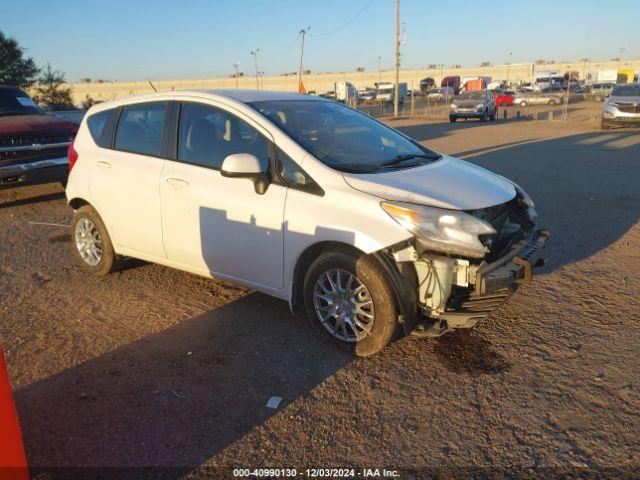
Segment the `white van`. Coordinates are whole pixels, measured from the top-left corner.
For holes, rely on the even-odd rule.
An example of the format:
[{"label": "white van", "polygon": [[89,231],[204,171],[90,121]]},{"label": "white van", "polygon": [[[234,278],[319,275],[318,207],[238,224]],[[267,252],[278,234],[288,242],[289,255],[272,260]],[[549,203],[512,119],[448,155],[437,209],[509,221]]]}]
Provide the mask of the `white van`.
[{"label": "white van", "polygon": [[538,263],[548,232],[536,229],[534,204],[524,191],[508,180],[469,163],[437,153],[368,116],[334,101],[291,93],[234,90],[228,91],[177,91],[140,96],[94,105],[88,112],[69,151],[70,173],[66,194],[74,213],[71,240],[76,257],[87,269],[101,276],[115,270],[124,258],[133,257],[206,276],[231,281],[288,301],[294,311],[303,311],[322,334],[356,355],[369,355],[380,350],[402,332],[436,336],[455,328],[470,328],[504,302],[518,286],[531,280],[532,267]]}]

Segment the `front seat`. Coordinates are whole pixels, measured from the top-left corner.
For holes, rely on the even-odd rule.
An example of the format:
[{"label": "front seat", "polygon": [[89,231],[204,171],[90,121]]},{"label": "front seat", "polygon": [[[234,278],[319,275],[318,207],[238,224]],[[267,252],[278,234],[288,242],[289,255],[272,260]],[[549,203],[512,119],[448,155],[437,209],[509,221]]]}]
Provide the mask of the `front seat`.
[{"label": "front seat", "polygon": [[220,146],[221,140],[215,127],[212,123],[202,118],[194,121],[189,129],[186,142],[185,161],[216,168],[220,168],[221,164],[224,159]]}]

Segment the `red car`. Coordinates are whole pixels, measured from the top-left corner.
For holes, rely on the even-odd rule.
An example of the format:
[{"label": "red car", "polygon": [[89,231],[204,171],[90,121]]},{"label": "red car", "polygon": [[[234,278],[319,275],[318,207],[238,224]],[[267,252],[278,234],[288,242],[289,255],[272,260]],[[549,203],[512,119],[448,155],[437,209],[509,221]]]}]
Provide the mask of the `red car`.
[{"label": "red car", "polygon": [[503,94],[497,94],[495,97],[495,102],[496,106],[500,107],[503,106],[512,106],[513,104],[513,99],[510,95],[502,93]]},{"label": "red car", "polygon": [[23,92],[18,88],[0,85],[0,189],[32,184],[55,182],[66,183],[68,166],[66,155],[68,147],[74,138],[78,125],[55,116],[46,114]]}]

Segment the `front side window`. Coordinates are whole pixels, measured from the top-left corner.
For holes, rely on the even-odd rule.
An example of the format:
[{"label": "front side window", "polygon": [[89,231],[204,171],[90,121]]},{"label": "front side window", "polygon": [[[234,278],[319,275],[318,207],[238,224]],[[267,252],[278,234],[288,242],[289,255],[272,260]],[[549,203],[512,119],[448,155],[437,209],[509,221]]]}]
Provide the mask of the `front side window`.
[{"label": "front side window", "polygon": [[289,187],[321,195],[324,193],[317,183],[305,172],[282,150],[278,147],[276,147],[277,168],[279,176],[284,180],[285,184]]},{"label": "front side window", "polygon": [[212,106],[196,103],[185,102],[181,104],[180,113],[178,139],[178,160],[188,163],[215,169],[220,169],[223,161],[228,155],[240,153],[248,153],[254,155],[259,160],[264,172],[268,170],[269,157],[268,153],[269,143],[265,137],[249,124],[226,111]]},{"label": "front side window", "polygon": [[165,114],[167,107],[167,102],[154,102],[125,106],[122,110],[118,123],[115,141],[115,149],[122,150],[142,154],[158,156],[161,152],[162,134],[164,123]]},{"label": "front side window", "polygon": [[339,103],[325,100],[276,100],[251,102],[249,105],[282,129],[286,134],[316,158],[325,164],[340,171],[361,173],[387,171],[391,169],[412,167],[432,162],[440,158],[438,154],[410,140],[399,133],[368,116]]}]

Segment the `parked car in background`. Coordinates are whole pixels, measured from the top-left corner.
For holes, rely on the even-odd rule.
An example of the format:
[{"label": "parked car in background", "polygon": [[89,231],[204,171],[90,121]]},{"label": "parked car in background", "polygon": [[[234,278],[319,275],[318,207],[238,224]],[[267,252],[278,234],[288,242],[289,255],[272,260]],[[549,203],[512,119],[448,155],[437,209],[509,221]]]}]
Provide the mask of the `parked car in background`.
[{"label": "parked car in background", "polygon": [[[393,102],[395,97],[395,83],[384,83],[377,85],[377,89],[376,100],[384,102]],[[399,101],[402,105],[407,94],[407,82],[400,82],[398,88]]]},{"label": "parked car in background", "polygon": [[511,106],[514,104],[513,97],[510,95],[505,93],[501,93],[496,95],[494,91],[495,104],[499,107],[502,106]]},{"label": "parked car in background", "polygon": [[640,84],[637,83],[633,84],[621,84],[617,85],[613,88],[609,97],[605,102],[601,122],[601,129],[607,129],[613,126],[640,126]]},{"label": "parked car in background", "polygon": [[79,125],[52,115],[48,115],[36,105],[30,97],[18,88],[0,85],[0,188],[10,188],[20,186],[54,182],[65,184],[67,179],[68,161],[66,156],[67,150],[77,131]]},{"label": "parked car in background", "polygon": [[454,96],[454,92],[452,87],[442,87],[438,88],[433,88],[426,96],[429,101],[433,101],[448,100]]},{"label": "parked car in background", "polygon": [[294,311],[303,311],[319,333],[356,356],[376,353],[401,333],[409,334],[420,324],[424,335],[437,336],[453,329],[472,327],[508,299],[514,290],[531,280],[532,270],[540,258],[549,233],[536,228],[536,213],[531,198],[517,185],[478,166],[437,153],[367,115],[336,102],[294,93],[244,90],[216,91],[168,91],[94,105],[89,111],[70,150],[72,162],[66,194],[74,213],[71,228],[71,246],[78,261],[89,271],[102,276],[118,268],[120,257],[135,257],[201,275],[231,281],[288,301]]},{"label": "parked car in background", "polygon": [[539,93],[518,93],[513,100],[514,104],[524,107],[530,105],[558,105],[562,103],[562,97],[559,95]]},{"label": "parked car in background", "polygon": [[460,92],[461,86],[461,81],[460,76],[447,76],[442,79],[441,83],[441,87],[449,87],[453,89],[455,95],[456,95]]},{"label": "parked car in background", "polygon": [[454,97],[450,107],[449,122],[455,122],[459,118],[477,118],[482,121],[495,120],[496,116],[496,106],[492,91],[481,90],[479,91],[467,91],[463,92],[458,96]]},{"label": "parked car in background", "polygon": [[375,100],[376,96],[376,89],[370,88],[366,88],[364,89],[358,90],[358,99],[361,101],[368,101]]},{"label": "parked car in background", "polygon": [[602,102],[606,100],[609,96],[615,85],[615,82],[599,82],[591,85],[591,90],[590,95],[592,99],[598,102]]},{"label": "parked car in background", "polygon": [[428,94],[436,85],[435,80],[432,78],[428,77],[423,79],[420,82],[420,90],[424,96],[425,95]]}]

